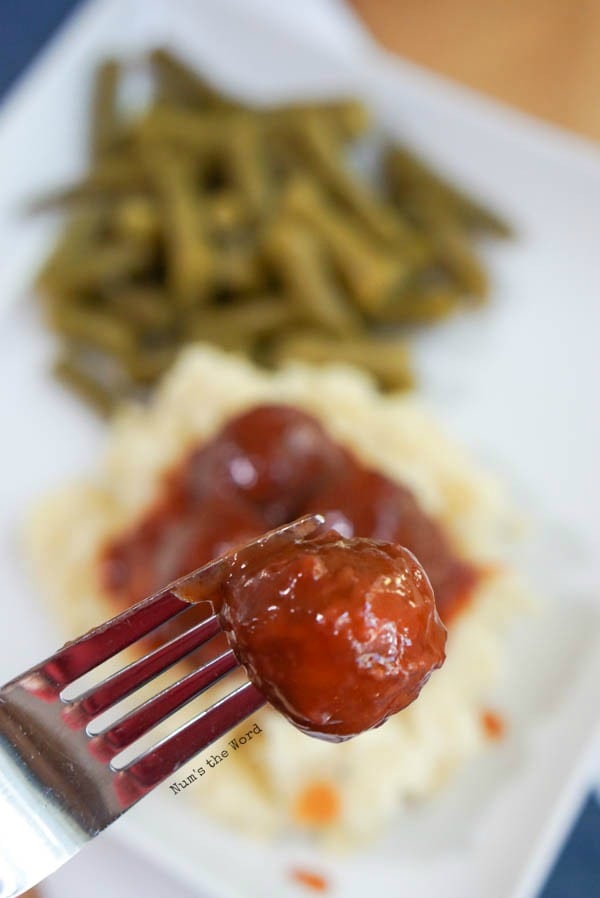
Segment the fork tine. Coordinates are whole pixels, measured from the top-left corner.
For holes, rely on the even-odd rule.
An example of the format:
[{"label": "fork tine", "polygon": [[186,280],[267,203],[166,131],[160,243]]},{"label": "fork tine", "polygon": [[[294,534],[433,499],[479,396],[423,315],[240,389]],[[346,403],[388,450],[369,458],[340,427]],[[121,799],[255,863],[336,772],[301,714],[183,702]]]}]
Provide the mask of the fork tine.
[{"label": "fork tine", "polygon": [[137,604],[76,640],[69,643],[41,665],[29,673],[43,676],[45,686],[54,692],[59,691],[74,680],[98,666],[190,606],[188,602],[175,596],[170,590],[166,590]]},{"label": "fork tine", "polygon": [[232,650],[228,650],[209,662],[163,690],[138,706],[91,739],[90,750],[96,758],[106,762],[146,733],[154,726],[206,690],[237,666],[237,661]]},{"label": "fork tine", "polygon": [[114,783],[119,800],[124,808],[129,807],[176,771],[191,758],[263,706],[267,702],[261,692],[250,681],[246,683],[197,716],[134,760],[116,775]]},{"label": "fork tine", "polygon": [[131,663],[91,688],[65,707],[62,713],[62,718],[68,726],[74,729],[82,729],[96,716],[150,681],[200,646],[214,637],[221,629],[217,615],[212,615],[143,657]]},{"label": "fork tine", "polygon": [[[18,678],[22,685],[28,677],[27,687],[33,692],[49,700],[74,680],[98,666],[162,624],[189,607],[190,602],[197,603],[201,598],[207,600],[220,582],[224,568],[225,555],[172,583],[167,589],[139,603],[67,645],[50,658]],[[255,540],[250,546],[262,545],[265,550],[318,530],[325,520],[319,515],[308,515]],[[194,585],[191,592],[187,592],[190,585]]]},{"label": "fork tine", "polygon": [[[300,538],[315,534],[326,526],[324,517],[320,514],[309,514],[266,533],[246,545],[229,553],[228,556],[234,555],[239,563],[260,548],[262,558],[265,563],[270,555]],[[191,602],[210,600],[211,595],[218,587],[222,577],[222,563],[224,555],[204,567],[172,582],[169,587],[175,595]]]}]

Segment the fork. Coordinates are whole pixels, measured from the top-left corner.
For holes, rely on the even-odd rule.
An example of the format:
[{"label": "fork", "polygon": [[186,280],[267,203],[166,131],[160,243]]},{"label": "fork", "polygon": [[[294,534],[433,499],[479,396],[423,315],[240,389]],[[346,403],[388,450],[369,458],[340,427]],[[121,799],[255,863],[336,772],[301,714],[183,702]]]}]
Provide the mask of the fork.
[{"label": "fork", "polygon": [[[265,704],[263,694],[248,680],[120,767],[115,761],[118,755],[176,711],[240,666],[230,648],[150,697],[96,733],[91,730],[92,721],[223,631],[216,613],[72,697],[65,696],[83,676],[176,617],[184,622],[193,591],[194,601],[211,601],[227,569],[231,554],[215,560],[70,643],[0,689],[0,898],[15,898],[57,869],[83,846],[190,759]],[[272,531],[235,552],[241,561],[245,552],[259,549],[265,561],[274,549],[315,532],[324,521],[320,515],[310,515]]]}]

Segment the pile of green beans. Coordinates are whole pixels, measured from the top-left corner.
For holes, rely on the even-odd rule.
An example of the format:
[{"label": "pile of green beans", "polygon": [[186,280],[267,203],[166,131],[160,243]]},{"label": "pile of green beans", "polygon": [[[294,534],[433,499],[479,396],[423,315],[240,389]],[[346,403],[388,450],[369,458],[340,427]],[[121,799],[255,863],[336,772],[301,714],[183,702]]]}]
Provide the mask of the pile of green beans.
[{"label": "pile of green beans", "polygon": [[[271,367],[292,359],[356,364],[370,372],[383,389],[403,389],[411,384],[411,361],[398,332],[410,325],[429,324],[488,296],[488,277],[474,247],[479,234],[506,238],[510,230],[499,218],[440,177],[404,147],[390,145],[381,151],[380,188],[359,177],[348,164],[348,146],[368,134],[368,113],[357,100],[344,100],[254,108],[224,95],[164,49],[156,49],[142,63],[108,60],[100,65],[95,78],[89,128],[89,171],[80,181],[37,200],[35,209],[62,208],[68,213],[64,230],[35,280],[47,321],[61,340],[56,376],[107,414],[121,398],[144,393],[169,366],[182,344],[205,340]],[[123,98],[128,77],[142,65],[152,82],[152,100],[143,110],[126,113]]]}]

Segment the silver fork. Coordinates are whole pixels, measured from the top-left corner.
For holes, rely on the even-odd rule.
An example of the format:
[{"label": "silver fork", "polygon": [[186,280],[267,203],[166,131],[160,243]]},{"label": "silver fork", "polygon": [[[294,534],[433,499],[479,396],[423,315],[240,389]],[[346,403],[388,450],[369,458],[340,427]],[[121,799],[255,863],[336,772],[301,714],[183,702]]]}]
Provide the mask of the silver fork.
[{"label": "silver fork", "polygon": [[[64,690],[84,675],[190,608],[190,586],[197,598],[209,601],[226,569],[226,555],[180,580],[74,641],[0,689],[0,898],[15,898],[57,869],[83,846],[190,759],[266,703],[258,688],[247,681],[119,768],[113,761],[122,751],[239,665],[230,648],[169,686],[94,734],[89,729],[93,720],[221,632],[218,616],[214,614],[73,698],[65,699]],[[271,532],[238,551],[238,557],[259,547],[266,560],[272,550],[318,530],[324,519],[314,514]]]}]

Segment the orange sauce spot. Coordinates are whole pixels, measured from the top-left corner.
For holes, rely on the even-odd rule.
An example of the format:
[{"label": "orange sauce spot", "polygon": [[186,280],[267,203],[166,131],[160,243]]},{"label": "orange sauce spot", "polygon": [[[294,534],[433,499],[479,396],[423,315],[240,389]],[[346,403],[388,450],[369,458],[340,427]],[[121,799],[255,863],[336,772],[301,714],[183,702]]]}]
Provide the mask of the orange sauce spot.
[{"label": "orange sauce spot", "polygon": [[298,869],[291,870],[291,877],[298,883],[314,891],[323,892],[327,891],[328,885],[326,879],[319,874],[308,870]]},{"label": "orange sauce spot", "polygon": [[293,817],[297,822],[307,825],[326,825],[336,820],[340,814],[341,804],[339,793],[333,785],[324,781],[316,781],[304,787],[296,797],[293,808]]},{"label": "orange sauce spot", "polygon": [[481,724],[488,738],[495,740],[501,739],[505,733],[506,729],[506,725],[505,721],[500,715],[493,711],[489,710],[483,712],[481,718]]}]

